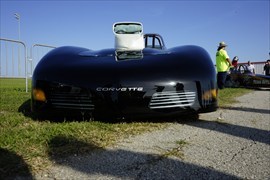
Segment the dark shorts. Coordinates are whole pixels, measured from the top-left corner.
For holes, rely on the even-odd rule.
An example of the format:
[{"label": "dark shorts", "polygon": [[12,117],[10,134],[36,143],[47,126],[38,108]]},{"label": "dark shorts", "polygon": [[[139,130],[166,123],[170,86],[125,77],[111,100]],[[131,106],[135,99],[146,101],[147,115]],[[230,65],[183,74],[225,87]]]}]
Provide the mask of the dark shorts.
[{"label": "dark shorts", "polygon": [[224,88],[227,76],[227,72],[218,72],[217,77],[217,84],[219,89],[223,89]]}]

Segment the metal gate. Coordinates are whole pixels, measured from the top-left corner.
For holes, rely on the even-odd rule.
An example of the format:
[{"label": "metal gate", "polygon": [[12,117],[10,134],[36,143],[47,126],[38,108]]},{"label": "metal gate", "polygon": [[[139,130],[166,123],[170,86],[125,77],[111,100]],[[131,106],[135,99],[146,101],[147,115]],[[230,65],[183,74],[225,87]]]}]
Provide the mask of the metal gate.
[{"label": "metal gate", "polygon": [[1,51],[0,70],[0,77],[19,78],[26,77],[25,71],[26,73],[27,56],[27,52],[25,43],[16,40],[6,39],[1,38]]},{"label": "metal gate", "polygon": [[26,92],[28,91],[28,87],[27,66],[27,50],[26,46],[24,42],[10,39],[0,38],[0,47],[1,51],[0,64],[0,77],[13,78],[25,78],[25,84]]},{"label": "metal gate", "polygon": [[35,44],[31,46],[29,57],[27,54],[27,47],[25,43],[21,41],[13,40],[12,39],[0,38],[0,78],[25,78],[25,88],[27,93],[28,91],[28,79],[32,77],[34,69],[41,58],[52,49],[56,47],[53,46],[46,45],[40,44]]}]

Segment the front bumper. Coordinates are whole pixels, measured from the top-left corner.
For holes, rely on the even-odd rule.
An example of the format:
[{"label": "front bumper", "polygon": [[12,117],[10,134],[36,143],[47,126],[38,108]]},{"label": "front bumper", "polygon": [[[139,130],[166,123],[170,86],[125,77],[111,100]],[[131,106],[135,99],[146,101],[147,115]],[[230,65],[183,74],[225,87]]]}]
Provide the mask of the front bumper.
[{"label": "front bumper", "polygon": [[[125,88],[119,89],[106,88],[105,91],[97,91],[97,88],[93,88],[89,87],[87,88],[61,83],[54,83],[43,81],[38,81],[32,89],[32,111],[40,113],[45,113],[56,112],[60,114],[67,115],[72,113],[89,114],[92,116],[126,117],[150,117],[171,116],[189,113],[199,113],[215,111],[217,108],[217,100],[214,92],[214,88],[205,89],[200,82],[196,82],[176,84],[172,84],[165,86],[144,86],[143,90]],[[37,89],[42,91],[45,97],[41,100],[37,98],[35,92]]]}]

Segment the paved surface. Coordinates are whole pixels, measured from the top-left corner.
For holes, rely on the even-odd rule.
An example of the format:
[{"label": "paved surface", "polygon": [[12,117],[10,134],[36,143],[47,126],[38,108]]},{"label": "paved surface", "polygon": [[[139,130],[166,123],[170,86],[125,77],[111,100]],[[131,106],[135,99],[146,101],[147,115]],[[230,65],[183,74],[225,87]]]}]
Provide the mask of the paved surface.
[{"label": "paved surface", "polygon": [[270,107],[270,91],[256,91],[239,98],[239,103],[235,104],[228,108],[223,108],[213,113],[209,113],[200,115],[199,120],[187,121],[180,121],[172,124],[166,129],[135,136],[106,149],[86,156],[80,157],[75,156],[65,160],[59,161],[47,172],[42,173],[36,176],[37,179],[270,179],[270,116],[269,111]]}]

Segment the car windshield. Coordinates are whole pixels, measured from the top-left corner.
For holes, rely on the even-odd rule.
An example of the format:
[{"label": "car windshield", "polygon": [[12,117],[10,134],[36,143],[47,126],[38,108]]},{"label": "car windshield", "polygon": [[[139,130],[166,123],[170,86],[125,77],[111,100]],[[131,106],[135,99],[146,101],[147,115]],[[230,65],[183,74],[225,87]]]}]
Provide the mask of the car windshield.
[{"label": "car windshield", "polygon": [[140,34],[142,32],[142,28],[141,24],[133,23],[123,23],[119,24],[115,24],[114,28],[114,32],[117,34]]}]

